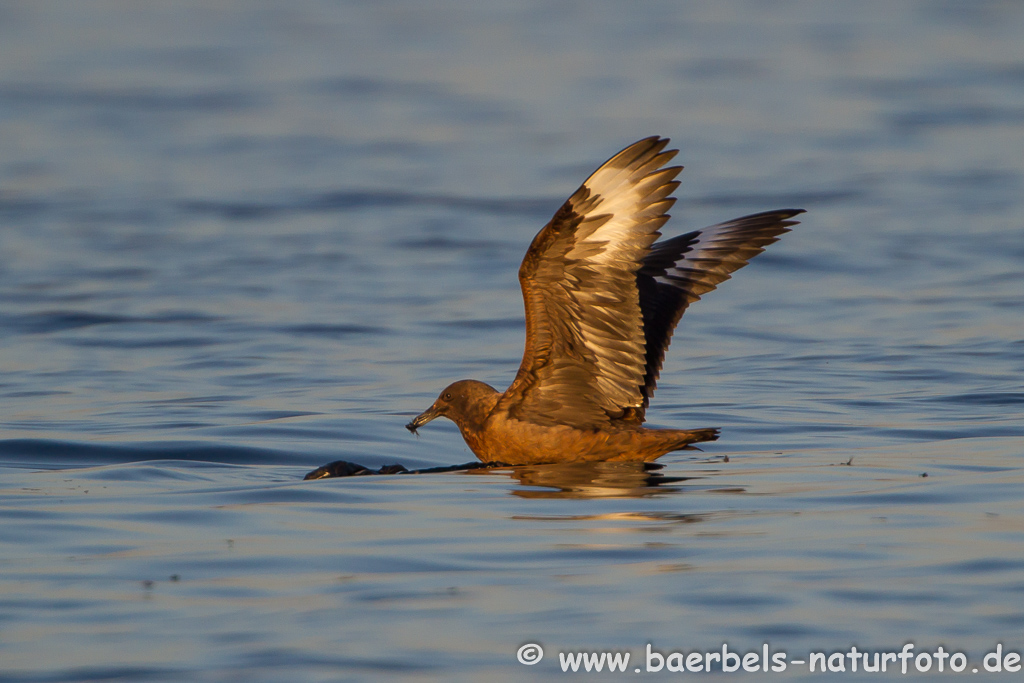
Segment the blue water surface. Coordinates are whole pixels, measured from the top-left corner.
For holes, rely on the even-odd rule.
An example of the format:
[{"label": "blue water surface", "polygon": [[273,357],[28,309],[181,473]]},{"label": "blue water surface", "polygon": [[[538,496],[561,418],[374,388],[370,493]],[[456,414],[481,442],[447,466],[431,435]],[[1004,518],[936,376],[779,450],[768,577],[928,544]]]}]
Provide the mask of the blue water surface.
[{"label": "blue water surface", "polygon": [[[0,681],[142,681],[531,680],[563,677],[558,653],[626,651],[646,676],[646,645],[659,652],[784,650],[790,659],[846,651],[960,651],[981,672],[986,652],[1024,649],[1024,4],[1008,2],[644,2],[220,2],[3,4],[0,19]],[[685,168],[668,236],[764,209],[804,207],[803,223],[683,317],[647,417],[658,426],[722,428],[722,438],[699,453],[671,453],[657,472],[621,465],[302,481],[303,473],[333,459],[424,468],[473,460],[453,425],[436,421],[413,437],[401,427],[451,381],[470,376],[504,389],[518,368],[524,336],[517,267],[533,235],[592,169],[627,144],[653,133],[671,137]],[[528,668],[515,655],[530,642],[547,654]],[[782,676],[814,678],[806,665],[791,664]]]}]

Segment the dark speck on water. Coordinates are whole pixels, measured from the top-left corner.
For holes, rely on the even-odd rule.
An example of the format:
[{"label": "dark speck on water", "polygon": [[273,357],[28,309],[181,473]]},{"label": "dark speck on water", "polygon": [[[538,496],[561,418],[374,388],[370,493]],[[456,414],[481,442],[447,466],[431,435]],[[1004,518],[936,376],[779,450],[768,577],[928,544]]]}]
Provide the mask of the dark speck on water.
[{"label": "dark speck on water", "polygon": [[[563,679],[559,652],[630,652],[630,669],[645,667],[645,652],[778,651],[809,662],[810,652],[960,651],[980,670],[986,652],[1021,652],[1024,522],[1024,326],[1024,159],[1022,155],[1024,7],[1018,3],[897,2],[856,9],[842,3],[654,2],[638,4],[300,3],[174,3],[6,3],[0,9],[0,681],[245,681]],[[684,170],[666,237],[767,208],[803,206],[803,224],[686,314],[676,331],[647,420],[654,426],[722,428],[718,442],[643,462],[460,468],[474,457],[450,423],[413,437],[401,427],[451,380],[469,376],[505,388],[523,357],[523,305],[516,274],[527,244],[586,175],[615,150],[655,133],[672,138]],[[399,462],[410,474],[302,481],[323,463],[381,474]],[[546,656],[528,668],[516,656],[523,644],[541,644]]]}]

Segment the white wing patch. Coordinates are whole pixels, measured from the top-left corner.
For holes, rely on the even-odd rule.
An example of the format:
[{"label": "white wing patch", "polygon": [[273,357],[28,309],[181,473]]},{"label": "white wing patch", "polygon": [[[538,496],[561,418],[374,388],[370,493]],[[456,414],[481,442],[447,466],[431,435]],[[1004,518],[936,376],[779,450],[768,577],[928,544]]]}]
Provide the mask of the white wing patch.
[{"label": "white wing patch", "polygon": [[642,316],[634,276],[659,234],[659,229],[668,219],[666,212],[676,201],[669,196],[679,184],[675,179],[682,167],[661,168],[678,152],[661,152],[669,140],[650,138],[619,153],[591,175],[570,200],[574,211],[582,216],[573,248],[565,255],[575,266],[580,282],[566,281],[566,293],[579,305],[579,339],[589,352],[596,366],[594,380],[607,410],[642,406],[645,350]]},{"label": "white wing patch", "polygon": [[574,208],[584,219],[578,230],[575,248],[566,255],[570,258],[583,258],[596,265],[613,264],[617,266],[632,264],[639,268],[639,262],[658,235],[658,230],[665,221],[664,214],[676,200],[666,198],[679,184],[673,180],[682,169],[676,166],[657,171],[675,156],[676,150],[658,154],[666,141],[648,150],[638,158],[630,159],[626,154],[634,151],[631,147],[610,160],[589,177],[572,199]]}]

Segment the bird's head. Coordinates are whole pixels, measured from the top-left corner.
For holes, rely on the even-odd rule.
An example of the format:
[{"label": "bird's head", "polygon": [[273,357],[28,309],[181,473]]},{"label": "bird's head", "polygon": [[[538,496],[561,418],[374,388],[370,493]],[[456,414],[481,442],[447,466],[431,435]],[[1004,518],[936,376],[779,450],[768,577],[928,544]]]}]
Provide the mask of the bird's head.
[{"label": "bird's head", "polygon": [[498,393],[493,387],[475,380],[461,380],[446,387],[430,407],[407,424],[406,428],[413,433],[420,427],[438,417],[446,417],[455,422],[461,428],[471,423],[481,423],[494,406]]}]

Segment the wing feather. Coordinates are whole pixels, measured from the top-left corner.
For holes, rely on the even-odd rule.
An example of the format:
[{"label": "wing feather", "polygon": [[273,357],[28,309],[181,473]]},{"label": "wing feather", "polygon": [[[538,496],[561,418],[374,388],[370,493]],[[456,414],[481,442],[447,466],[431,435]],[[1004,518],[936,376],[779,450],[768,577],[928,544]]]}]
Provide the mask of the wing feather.
[{"label": "wing feather", "polygon": [[526,341],[523,360],[515,379],[500,401],[511,417],[543,425],[568,425],[579,428],[600,428],[618,420],[641,423],[675,327],[689,304],[713,289],[795,224],[790,218],[804,211],[796,209],[774,211],[748,216],[656,243],[675,199],[670,195],[678,186],[679,166],[665,167],[677,151],[663,151],[669,140],[652,136],[627,147],[598,168],[566,202],[532,241],[518,272],[526,311]]},{"label": "wing feather", "polygon": [[656,243],[645,258],[643,266],[637,273],[646,344],[646,363],[643,387],[643,407],[631,417],[642,423],[647,404],[654,392],[661,367],[675,327],[689,305],[730,277],[732,273],[744,266],[798,222],[787,220],[805,211],[801,209],[785,209],[765,212],[746,216]]},{"label": "wing feather", "polygon": [[518,375],[504,398],[513,417],[541,424],[565,424],[582,428],[599,427],[643,405],[646,350],[636,275],[656,238],[675,199],[668,197],[679,184],[674,180],[681,167],[662,168],[677,152],[662,152],[669,140],[653,136],[635,143],[607,161],[584,182],[535,238],[519,269],[527,320],[526,350]]}]

